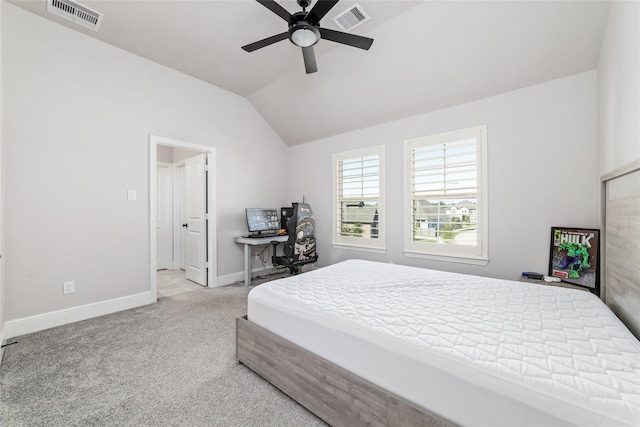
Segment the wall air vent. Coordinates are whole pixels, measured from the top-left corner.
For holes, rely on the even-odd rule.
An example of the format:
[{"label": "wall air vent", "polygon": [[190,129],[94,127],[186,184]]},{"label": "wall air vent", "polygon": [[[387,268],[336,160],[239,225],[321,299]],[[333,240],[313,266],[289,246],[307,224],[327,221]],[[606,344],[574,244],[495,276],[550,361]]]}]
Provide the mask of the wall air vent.
[{"label": "wall air vent", "polygon": [[355,4],[355,5],[335,16],[333,20],[340,29],[344,31],[348,31],[369,20],[370,18],[364,11],[359,4]]},{"label": "wall air vent", "polygon": [[47,0],[47,11],[54,14],[76,23],[82,26],[93,30],[98,31],[104,15],[92,9],[70,0]]}]

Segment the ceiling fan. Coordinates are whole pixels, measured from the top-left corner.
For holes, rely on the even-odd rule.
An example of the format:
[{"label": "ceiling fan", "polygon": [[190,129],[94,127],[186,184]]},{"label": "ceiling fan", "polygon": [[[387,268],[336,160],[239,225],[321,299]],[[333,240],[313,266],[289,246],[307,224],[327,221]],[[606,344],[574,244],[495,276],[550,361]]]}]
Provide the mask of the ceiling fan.
[{"label": "ceiling fan", "polygon": [[311,0],[296,0],[302,10],[293,14],[290,13],[273,0],[256,0],[261,4],[287,22],[289,27],[287,31],[241,47],[249,53],[288,38],[293,44],[302,48],[304,62],[307,75],[318,71],[313,47],[320,39],[324,39],[366,50],[372,45],[373,39],[320,27],[320,21],[335,5],[340,0],[317,0],[313,8],[308,13],[306,9],[311,5]]}]

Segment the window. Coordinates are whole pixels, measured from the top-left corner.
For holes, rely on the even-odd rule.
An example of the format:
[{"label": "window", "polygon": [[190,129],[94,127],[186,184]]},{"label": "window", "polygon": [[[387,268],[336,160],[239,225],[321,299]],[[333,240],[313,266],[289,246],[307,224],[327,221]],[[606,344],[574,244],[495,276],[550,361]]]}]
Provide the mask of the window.
[{"label": "window", "polygon": [[405,255],[450,261],[465,262],[485,265],[488,261],[487,213],[486,125],[405,141]]},{"label": "window", "polygon": [[333,158],[333,187],[334,199],[333,244],[339,246],[344,246],[377,252],[383,251],[385,247],[384,213],[384,145],[370,148],[335,154]]}]

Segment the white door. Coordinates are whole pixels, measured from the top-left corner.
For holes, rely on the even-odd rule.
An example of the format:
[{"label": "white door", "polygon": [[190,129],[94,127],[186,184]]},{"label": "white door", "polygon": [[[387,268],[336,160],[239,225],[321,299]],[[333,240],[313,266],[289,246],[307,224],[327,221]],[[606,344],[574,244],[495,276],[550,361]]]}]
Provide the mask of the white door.
[{"label": "white door", "polygon": [[157,167],[157,206],[156,229],[157,256],[156,261],[156,269],[159,270],[171,268],[172,256],[172,193],[171,164],[158,162]]},{"label": "white door", "polygon": [[206,212],[206,158],[204,153],[186,159],[185,166],[185,174],[187,214],[187,248],[188,252],[187,259],[186,278],[199,284],[206,286],[206,260],[207,254],[206,235],[207,231]]},{"label": "white door", "polygon": [[179,245],[175,246],[179,256],[178,259],[179,268],[186,271],[188,263],[188,233],[187,228],[188,224],[186,196],[185,173],[185,164],[177,166],[175,170],[178,190],[178,201],[177,199],[179,226],[179,232],[178,241]]}]

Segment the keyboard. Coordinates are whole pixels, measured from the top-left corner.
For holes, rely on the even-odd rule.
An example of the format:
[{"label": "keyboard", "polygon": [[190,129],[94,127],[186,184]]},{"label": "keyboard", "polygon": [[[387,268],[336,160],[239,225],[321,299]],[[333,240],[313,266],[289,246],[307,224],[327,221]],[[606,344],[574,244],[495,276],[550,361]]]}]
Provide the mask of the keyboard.
[{"label": "keyboard", "polygon": [[276,233],[270,234],[266,234],[262,233],[264,234],[252,234],[245,236],[248,238],[268,238],[281,236],[278,234],[274,234]]}]

